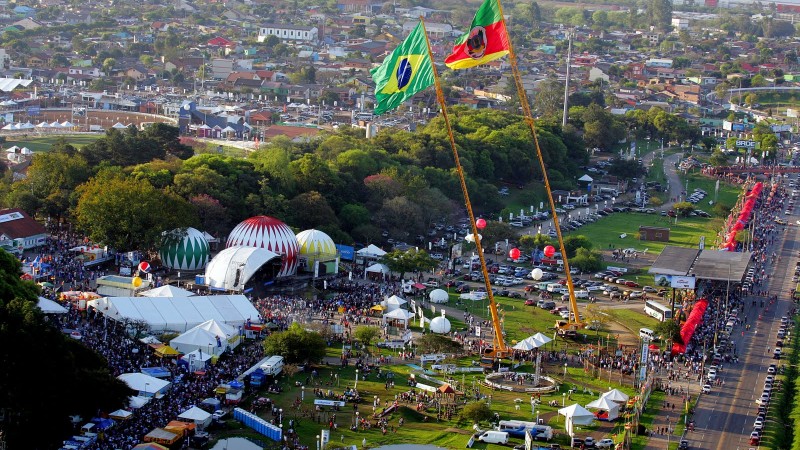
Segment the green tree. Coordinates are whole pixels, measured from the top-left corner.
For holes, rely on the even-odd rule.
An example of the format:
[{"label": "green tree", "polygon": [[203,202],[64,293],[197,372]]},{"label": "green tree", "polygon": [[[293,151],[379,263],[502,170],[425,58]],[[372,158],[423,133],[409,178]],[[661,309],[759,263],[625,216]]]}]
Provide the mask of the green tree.
[{"label": "green tree", "polygon": [[438,262],[432,258],[423,250],[411,248],[405,251],[399,250],[394,250],[388,253],[382,258],[382,262],[388,266],[391,271],[401,274],[401,278],[405,278],[405,273],[410,272],[419,272],[430,271],[438,266]]},{"label": "green tree", "polygon": [[586,248],[578,248],[574,257],[569,260],[570,266],[578,269],[585,273],[595,272],[601,269],[603,265],[602,260],[602,256],[599,252],[585,249]]},{"label": "green tree", "polygon": [[644,167],[635,160],[616,157],[611,162],[611,164],[608,168],[609,174],[625,179],[629,179],[641,176],[644,172]]},{"label": "green tree", "polygon": [[676,213],[682,217],[688,217],[690,213],[696,209],[695,205],[690,202],[683,201],[685,202],[680,202],[673,204],[673,208],[676,212]]},{"label": "green tree", "polygon": [[715,167],[727,166],[728,162],[727,156],[723,152],[719,150],[715,150],[709,158],[709,164]]},{"label": "green tree", "polygon": [[325,198],[319,193],[315,191],[300,194],[289,201],[289,210],[291,214],[291,223],[298,228],[303,229],[317,228],[323,225],[333,225],[338,226],[338,220],[333,210],[330,206]]},{"label": "green tree", "polygon": [[299,323],[295,322],[285,331],[281,331],[270,334],[264,341],[264,350],[266,354],[283,356],[286,364],[316,364],[322,361],[326,353],[327,345],[320,333],[304,329]]},{"label": "green tree", "polygon": [[[106,360],[78,341],[71,339],[45,317],[37,306],[38,288],[33,283],[20,280],[21,268],[19,261],[11,254],[0,249],[0,339],[15,344],[3,346],[0,355],[6,369],[0,372],[0,385],[8,387],[0,398],[0,410],[5,412],[6,420],[0,428],[5,434],[5,441],[9,448],[57,448],[65,437],[74,431],[69,415],[79,415],[85,418],[97,416],[97,411],[112,411],[127,405],[128,397],[135,394],[121,381],[112,376]],[[36,385],[35,389],[9,388]],[[42,431],[43,420],[47,423],[47,432]],[[90,385],[91,395],[86,394]]]},{"label": "green tree", "polygon": [[428,333],[415,340],[417,351],[424,354],[433,353],[459,354],[463,352],[463,346],[444,335],[432,333]]},{"label": "green tree", "polygon": [[368,224],[370,221],[370,213],[368,209],[359,204],[346,204],[341,209],[338,216],[345,230],[352,230],[358,226]]},{"label": "green tree", "polygon": [[162,232],[181,227],[196,226],[198,221],[195,211],[188,202],[176,194],[156,189],[146,181],[127,178],[118,171],[104,170],[79,188],[77,192],[80,196],[74,214],[77,227],[86,233],[93,241],[104,244],[119,251],[126,251],[138,249],[153,250],[159,246]]},{"label": "green tree", "polygon": [[543,116],[559,119],[563,113],[563,101],[564,85],[556,79],[548,79],[538,83],[534,104],[537,111]]},{"label": "green tree", "polygon": [[375,339],[379,337],[381,332],[379,328],[374,326],[362,326],[357,326],[353,333],[353,337],[361,342],[367,352],[369,353],[369,347]]},{"label": "green tree", "polygon": [[479,401],[475,402],[470,402],[464,406],[460,413],[460,419],[470,421],[476,424],[490,420],[492,416],[492,412],[489,406],[483,401]]},{"label": "green tree", "polygon": [[588,250],[592,249],[593,245],[590,239],[583,235],[571,235],[564,238],[564,246],[567,253],[568,258],[574,257],[578,248],[583,248]]},{"label": "green tree", "polygon": [[680,340],[680,325],[677,321],[669,319],[659,323],[653,328],[654,333],[662,338],[671,342],[675,341],[676,337]]}]

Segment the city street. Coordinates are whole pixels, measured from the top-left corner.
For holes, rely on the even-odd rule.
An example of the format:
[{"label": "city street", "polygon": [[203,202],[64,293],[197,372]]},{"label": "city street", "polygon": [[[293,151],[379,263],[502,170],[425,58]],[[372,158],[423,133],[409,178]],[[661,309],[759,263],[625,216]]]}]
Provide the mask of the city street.
[{"label": "city street", "polygon": [[769,289],[771,295],[778,294],[778,302],[774,305],[767,304],[765,312],[759,306],[753,307],[745,300],[745,314],[748,324],[757,324],[746,332],[743,324],[739,324],[732,333],[739,357],[739,362],[726,365],[721,375],[725,385],[713,387],[710,394],[704,394],[700,400],[694,416],[696,430],[688,433],[686,438],[690,444],[690,448],[727,450],[752,448],[748,441],[752,430],[758,406],[755,401],[760,397],[768,365],[782,362],[773,359],[770,349],[774,347],[781,317],[791,309],[792,301],[786,294],[793,286],[791,279],[796,258],[800,244],[800,227],[790,225],[777,244],[780,260],[774,262],[770,279],[762,289]]}]

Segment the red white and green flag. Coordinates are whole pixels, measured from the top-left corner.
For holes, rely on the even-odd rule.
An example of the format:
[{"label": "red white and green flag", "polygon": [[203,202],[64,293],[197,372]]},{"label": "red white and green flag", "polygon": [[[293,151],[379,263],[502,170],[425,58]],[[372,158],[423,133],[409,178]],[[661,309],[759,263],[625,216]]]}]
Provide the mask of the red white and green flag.
[{"label": "red white and green flag", "polygon": [[470,30],[459,38],[453,48],[452,54],[447,57],[445,63],[450,69],[465,69],[488,63],[504,56],[510,52],[510,42],[498,0],[485,0],[477,12],[470,26]]}]

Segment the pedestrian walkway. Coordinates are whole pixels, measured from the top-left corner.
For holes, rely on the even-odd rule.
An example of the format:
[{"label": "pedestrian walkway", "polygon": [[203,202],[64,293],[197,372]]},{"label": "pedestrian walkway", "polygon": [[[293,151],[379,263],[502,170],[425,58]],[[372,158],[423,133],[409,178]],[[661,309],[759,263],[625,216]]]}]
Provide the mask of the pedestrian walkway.
[{"label": "pedestrian walkway", "polygon": [[659,412],[654,419],[652,426],[648,430],[650,437],[644,450],[662,450],[668,448],[669,442],[680,442],[680,436],[676,432],[678,422],[683,419],[681,418],[684,406],[684,396],[680,395],[667,395],[663,405],[658,405]]}]

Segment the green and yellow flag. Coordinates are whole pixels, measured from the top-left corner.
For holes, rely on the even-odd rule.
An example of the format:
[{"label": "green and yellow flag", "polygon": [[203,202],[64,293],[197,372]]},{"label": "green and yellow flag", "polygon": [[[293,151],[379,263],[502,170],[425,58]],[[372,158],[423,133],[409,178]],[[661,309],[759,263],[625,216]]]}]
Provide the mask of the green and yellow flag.
[{"label": "green and yellow flag", "polygon": [[376,103],[374,113],[379,115],[396,108],[405,101],[421,91],[434,84],[434,74],[423,25],[421,21],[411,33],[384,61],[381,66],[371,70],[372,78],[376,84],[375,93]]}]

